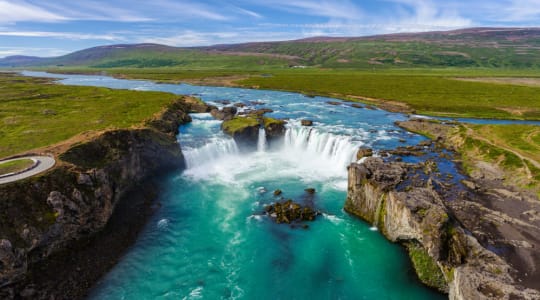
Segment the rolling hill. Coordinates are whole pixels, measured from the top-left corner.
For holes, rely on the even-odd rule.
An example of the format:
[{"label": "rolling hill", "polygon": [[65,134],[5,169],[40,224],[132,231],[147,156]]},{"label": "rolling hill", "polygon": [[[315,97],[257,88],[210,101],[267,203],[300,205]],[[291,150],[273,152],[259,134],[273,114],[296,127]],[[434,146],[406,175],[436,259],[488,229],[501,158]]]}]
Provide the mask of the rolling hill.
[{"label": "rolling hill", "polygon": [[471,28],[461,30],[415,33],[404,33],[359,37],[316,37],[291,41],[250,43],[187,48],[181,48],[155,44],[113,45],[90,48],[59,57],[45,58],[13,56],[0,59],[0,67],[52,66],[83,66],[97,68],[143,68],[166,67],[189,68],[246,68],[304,66],[339,68],[438,67],[533,68],[540,68],[540,28]]}]

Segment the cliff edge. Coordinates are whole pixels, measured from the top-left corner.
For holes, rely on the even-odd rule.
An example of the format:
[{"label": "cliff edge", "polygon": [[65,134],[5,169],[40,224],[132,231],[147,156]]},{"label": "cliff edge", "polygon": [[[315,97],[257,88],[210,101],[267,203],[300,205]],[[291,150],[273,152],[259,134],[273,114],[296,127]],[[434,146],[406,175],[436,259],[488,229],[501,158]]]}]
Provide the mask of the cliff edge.
[{"label": "cliff edge", "polygon": [[[191,121],[188,112],[193,111],[193,105],[182,97],[139,128],[112,130],[92,134],[80,141],[55,146],[49,149],[57,159],[57,166],[44,174],[16,182],[0,186],[0,299],[71,299],[82,298],[95,281],[112,265],[107,262],[107,267],[100,266],[98,253],[94,259],[91,252],[96,250],[83,248],[104,246],[95,241],[89,242],[111,222],[111,217],[119,205],[126,206],[125,212],[132,213],[135,205],[154,200],[155,195],[142,200],[130,192],[141,187],[154,176],[183,168],[185,163],[180,146],[176,139],[179,125]],[[88,251],[84,262],[74,259],[81,252]],[[85,278],[85,268],[94,273],[90,279]],[[125,219],[132,224],[136,215],[128,215]],[[51,265],[61,269],[47,270]],[[122,254],[121,249],[111,257]],[[60,278],[60,274],[72,277]],[[64,268],[71,269],[68,273],[64,272]],[[122,250],[129,245],[121,245]],[[75,264],[73,268],[67,264]]]},{"label": "cliff edge", "polygon": [[[348,194],[345,206],[345,210],[377,226],[390,241],[402,243],[406,246],[420,280],[426,284],[448,294],[450,299],[540,299],[540,292],[536,289],[521,285],[522,270],[505,256],[496,254],[497,249],[489,246],[489,241],[480,237],[496,235],[496,230],[489,231],[485,228],[468,226],[473,224],[469,220],[498,216],[500,221],[507,224],[520,223],[517,219],[507,218],[482,205],[478,193],[468,191],[465,187],[460,191],[446,189],[450,186],[426,170],[426,163],[414,164],[399,162],[386,162],[379,158],[370,157],[360,164],[354,163],[349,166]],[[518,241],[505,241],[510,243]]]}]

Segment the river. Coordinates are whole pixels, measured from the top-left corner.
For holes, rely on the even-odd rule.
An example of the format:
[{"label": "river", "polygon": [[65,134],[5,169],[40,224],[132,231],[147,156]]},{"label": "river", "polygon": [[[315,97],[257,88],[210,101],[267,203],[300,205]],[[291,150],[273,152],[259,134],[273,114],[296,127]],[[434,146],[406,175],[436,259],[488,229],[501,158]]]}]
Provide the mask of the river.
[{"label": "river", "polygon": [[[220,123],[208,114],[192,114],[193,122],[180,128],[178,139],[186,158],[186,170],[163,180],[160,207],[150,220],[135,244],[121,260],[92,290],[90,299],[441,299],[445,297],[419,283],[401,246],[389,242],[369,224],[347,214],[342,209],[346,196],[347,178],[346,166],[354,160],[358,147],[365,146],[378,150],[416,144],[425,138],[397,128],[393,122],[408,119],[405,115],[364,108],[352,108],[349,103],[322,97],[309,97],[295,93],[235,88],[196,86],[181,84],[158,84],[148,81],[116,79],[104,76],[63,75],[24,71],[23,75],[59,78],[62,84],[98,86],[113,88],[160,91],[198,96],[209,104],[224,106],[222,100],[245,103],[246,108],[270,108],[275,111],[266,116],[289,119],[283,142],[267,144],[262,130],[256,151],[246,152],[239,149],[233,140],[221,132]],[[281,189],[284,197],[311,203],[323,213],[306,229],[273,223],[263,212],[265,206],[277,200],[272,192]],[[300,119],[314,120],[314,127],[300,126]],[[305,193],[305,188],[316,188],[315,196]],[[329,105],[328,101],[338,101],[339,105]]]}]

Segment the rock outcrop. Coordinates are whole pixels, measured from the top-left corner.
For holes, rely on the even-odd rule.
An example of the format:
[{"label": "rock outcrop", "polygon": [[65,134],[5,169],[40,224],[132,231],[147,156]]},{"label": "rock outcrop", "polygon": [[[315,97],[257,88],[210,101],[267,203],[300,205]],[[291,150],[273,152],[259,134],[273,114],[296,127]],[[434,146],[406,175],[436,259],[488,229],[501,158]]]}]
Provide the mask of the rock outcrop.
[{"label": "rock outcrop", "polygon": [[[42,175],[0,186],[0,298],[5,299],[19,298],[38,299],[70,299],[69,292],[50,290],[31,280],[41,276],[35,266],[47,264],[49,258],[61,252],[67,252],[65,259],[77,254],[67,250],[83,240],[88,240],[105,227],[119,202],[134,200],[123,198],[129,191],[141,185],[147,178],[184,167],[184,160],[180,147],[175,138],[180,124],[191,121],[187,113],[189,106],[180,99],[171,105],[156,118],[147,122],[147,126],[142,128],[113,130],[100,133],[87,140],[71,145],[57,156],[57,166]],[[87,281],[81,284],[89,288]],[[61,270],[48,270],[53,273]],[[57,282],[65,279],[57,278]]]},{"label": "rock outcrop", "polygon": [[267,140],[269,144],[270,145],[284,136],[286,130],[285,126],[286,122],[283,120],[276,119],[264,117],[263,119],[262,119],[266,134]]},{"label": "rock outcrop", "polygon": [[237,108],[233,106],[234,107],[224,107],[221,109],[213,108],[210,112],[213,117],[219,120],[232,120],[237,112]]},{"label": "rock outcrop", "polygon": [[305,221],[314,221],[317,215],[321,214],[308,206],[304,206],[289,199],[289,200],[274,203],[265,207],[265,213],[277,223],[286,223],[284,224],[299,223]]},{"label": "rock outcrop", "polygon": [[313,126],[313,122],[312,120],[304,119],[302,120],[301,121],[301,125],[304,126]]},{"label": "rock outcrop", "polygon": [[422,170],[421,166],[396,162],[385,162],[380,158],[368,158],[361,164],[352,163],[348,170],[349,174],[348,193],[345,209],[378,227],[389,240],[406,244],[420,280],[428,285],[448,293],[450,299],[540,299],[540,293],[536,290],[524,288],[514,276],[515,270],[511,264],[482,245],[474,234],[470,232],[476,229],[464,227],[456,211],[460,206],[456,204],[467,200],[455,199],[451,201],[445,200],[436,187],[439,183],[432,177],[424,177],[414,183],[414,176],[409,176]]},{"label": "rock outcrop", "polygon": [[357,153],[357,160],[359,160],[364,157],[369,157],[373,156],[373,150],[370,148],[364,147],[360,147]]},{"label": "rock outcrop", "polygon": [[252,149],[256,148],[259,135],[259,130],[262,126],[265,130],[267,140],[270,145],[275,141],[281,138],[285,133],[286,128],[285,127],[286,121],[253,115],[249,115],[247,116],[237,116],[229,120],[224,121],[221,126],[222,130],[227,134],[233,137],[237,144],[244,149]]}]

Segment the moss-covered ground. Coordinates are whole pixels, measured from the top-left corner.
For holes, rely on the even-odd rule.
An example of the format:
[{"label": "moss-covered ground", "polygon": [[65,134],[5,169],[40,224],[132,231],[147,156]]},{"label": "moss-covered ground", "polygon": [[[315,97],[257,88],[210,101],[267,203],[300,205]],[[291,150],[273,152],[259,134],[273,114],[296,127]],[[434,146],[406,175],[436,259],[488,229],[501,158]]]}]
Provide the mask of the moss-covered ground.
[{"label": "moss-covered ground", "polygon": [[447,284],[443,274],[441,270],[433,259],[427,252],[423,247],[415,243],[410,243],[406,245],[410,257],[419,279],[427,285],[440,290],[443,291],[446,289]]},{"label": "moss-covered ground", "polygon": [[247,127],[256,126],[260,125],[259,124],[259,120],[257,118],[248,116],[246,117],[236,117],[230,120],[222,122],[222,129],[226,132],[230,134],[234,135],[234,133]]},{"label": "moss-covered ground", "polygon": [[145,120],[150,118],[168,104],[178,97],[172,94],[157,92],[144,92],[91,87],[79,87],[54,84],[50,79],[30,78],[7,73],[0,73],[0,158],[36,148],[58,143],[85,131],[118,128],[127,128],[140,124]]}]

